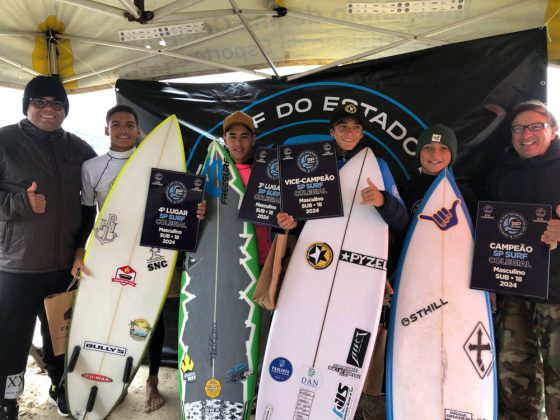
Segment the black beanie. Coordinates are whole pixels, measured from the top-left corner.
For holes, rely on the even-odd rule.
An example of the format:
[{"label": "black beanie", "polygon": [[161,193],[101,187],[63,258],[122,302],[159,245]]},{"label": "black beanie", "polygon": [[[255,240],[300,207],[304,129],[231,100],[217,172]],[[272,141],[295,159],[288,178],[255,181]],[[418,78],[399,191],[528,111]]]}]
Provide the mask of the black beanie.
[{"label": "black beanie", "polygon": [[28,82],[25,88],[22,102],[23,108],[23,114],[27,116],[27,110],[29,105],[30,99],[46,97],[52,97],[57,100],[64,102],[65,115],[67,116],[69,111],[69,103],[66,91],[58,76],[37,76]]},{"label": "black beanie", "polygon": [[452,165],[456,157],[457,151],[457,140],[454,131],[446,126],[441,124],[437,124],[427,128],[420,134],[416,148],[416,157],[419,164],[420,162],[420,152],[424,146],[430,143],[435,142],[445,145],[450,149],[451,157],[450,165]]}]

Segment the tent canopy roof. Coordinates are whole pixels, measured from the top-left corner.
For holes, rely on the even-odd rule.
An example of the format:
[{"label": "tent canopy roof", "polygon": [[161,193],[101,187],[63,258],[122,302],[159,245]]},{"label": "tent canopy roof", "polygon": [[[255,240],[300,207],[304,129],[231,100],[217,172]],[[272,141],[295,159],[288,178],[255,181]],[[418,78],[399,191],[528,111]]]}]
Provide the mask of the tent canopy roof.
[{"label": "tent canopy roof", "polygon": [[[320,66],[314,71],[347,63],[395,55],[436,46],[544,26],[549,28],[549,61],[560,64],[560,0],[453,0],[393,2],[373,0],[362,3],[345,0],[314,1],[310,0],[20,0],[1,3],[3,12],[0,16],[0,85],[23,88],[29,79],[38,74],[60,74],[70,92],[113,87],[117,78],[153,80],[230,71],[242,71],[270,78],[278,77],[277,66],[311,64]],[[358,13],[360,5],[368,6],[374,13]],[[255,70],[269,67],[271,75]],[[286,76],[292,80],[300,75]]]}]

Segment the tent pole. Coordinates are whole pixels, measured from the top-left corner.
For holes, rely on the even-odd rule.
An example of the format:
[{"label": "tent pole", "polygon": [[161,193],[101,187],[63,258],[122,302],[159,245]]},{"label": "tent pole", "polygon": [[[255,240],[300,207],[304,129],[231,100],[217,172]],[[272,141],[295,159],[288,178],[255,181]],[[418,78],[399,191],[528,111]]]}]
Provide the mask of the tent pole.
[{"label": "tent pole", "polygon": [[98,12],[114,17],[123,18],[125,11],[116,7],[114,7],[98,3],[94,1],[88,0],[56,0],[56,1],[69,4],[78,7]]},{"label": "tent pole", "polygon": [[235,0],[229,0],[235,13],[238,17],[253,40],[263,56],[268,63],[271,69],[274,73],[277,78],[280,77],[278,72],[273,62],[266,53],[264,49],[251,28],[243,16],[241,11],[236,4]]}]

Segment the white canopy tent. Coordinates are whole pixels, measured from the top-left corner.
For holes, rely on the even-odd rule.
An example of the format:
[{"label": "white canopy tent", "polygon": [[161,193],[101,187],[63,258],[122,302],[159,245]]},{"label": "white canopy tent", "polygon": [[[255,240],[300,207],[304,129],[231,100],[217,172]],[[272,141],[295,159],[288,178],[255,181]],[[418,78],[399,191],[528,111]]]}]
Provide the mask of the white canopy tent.
[{"label": "white canopy tent", "polygon": [[[360,3],[348,0],[119,0],[2,0],[0,19],[0,85],[21,88],[36,74],[60,74],[70,92],[76,92],[111,87],[118,78],[154,80],[196,75],[240,71],[268,78],[280,77],[276,67],[290,65],[309,64],[320,65],[313,72],[347,63],[384,57],[436,46],[548,25],[549,35],[549,60],[560,64],[560,0],[416,0],[405,2],[370,0]],[[309,72],[286,76],[291,81]],[[267,74],[253,69],[270,68]]]}]

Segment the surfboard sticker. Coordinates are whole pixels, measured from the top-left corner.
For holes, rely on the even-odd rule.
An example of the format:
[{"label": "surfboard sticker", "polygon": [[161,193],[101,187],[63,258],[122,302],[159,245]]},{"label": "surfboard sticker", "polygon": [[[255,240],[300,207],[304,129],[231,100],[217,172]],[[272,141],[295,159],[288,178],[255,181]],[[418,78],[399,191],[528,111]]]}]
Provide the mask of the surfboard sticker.
[{"label": "surfboard sticker", "polygon": [[487,292],[469,289],[474,241],[472,223],[465,204],[451,173],[443,170],[425,195],[410,226],[400,258],[395,285],[389,331],[387,367],[387,417],[396,420],[412,418],[420,412],[426,418],[463,419],[497,419],[495,351],[491,311]]},{"label": "surfboard sticker", "polygon": [[182,283],[179,325],[179,385],[182,404],[183,419],[249,419],[256,382],[260,320],[260,309],[251,299],[259,273],[256,239],[254,225],[237,219],[238,209],[245,190],[234,163],[224,149],[216,142],[212,142],[202,172],[208,179],[206,185],[207,214],[202,224],[197,252],[186,254]]},{"label": "surfboard sticker", "polygon": [[[153,327],[156,323],[164,303],[178,251],[151,248],[139,246],[139,242],[150,175],[152,167],[185,172],[185,163],[183,145],[178,122],[175,116],[171,116],[156,127],[143,141],[127,162],[116,179],[101,210],[88,243],[85,256],[85,263],[92,272],[91,276],[83,274],[74,304],[68,343],[67,359],[77,345],[81,348],[75,368],[67,377],[67,395],[70,412],[76,418],[83,418],[90,392],[93,386],[99,387],[93,410],[87,416],[88,420],[102,419],[109,415],[129,384],[122,382],[127,361],[131,359],[130,372],[132,378],[140,365]],[[156,270],[148,268],[156,255],[160,266]]]},{"label": "surfboard sticker", "polygon": [[341,189],[345,216],[307,221],[299,237],[285,276],[270,330],[259,387],[256,416],[257,420],[311,419],[322,420],[331,418],[352,419],[355,413],[373,349],[384,293],[388,240],[388,226],[372,206],[361,205],[360,191],[367,186],[368,176],[379,188],[384,189],[383,179],[377,160],[370,149],[364,149],[349,161],[340,171]]}]

